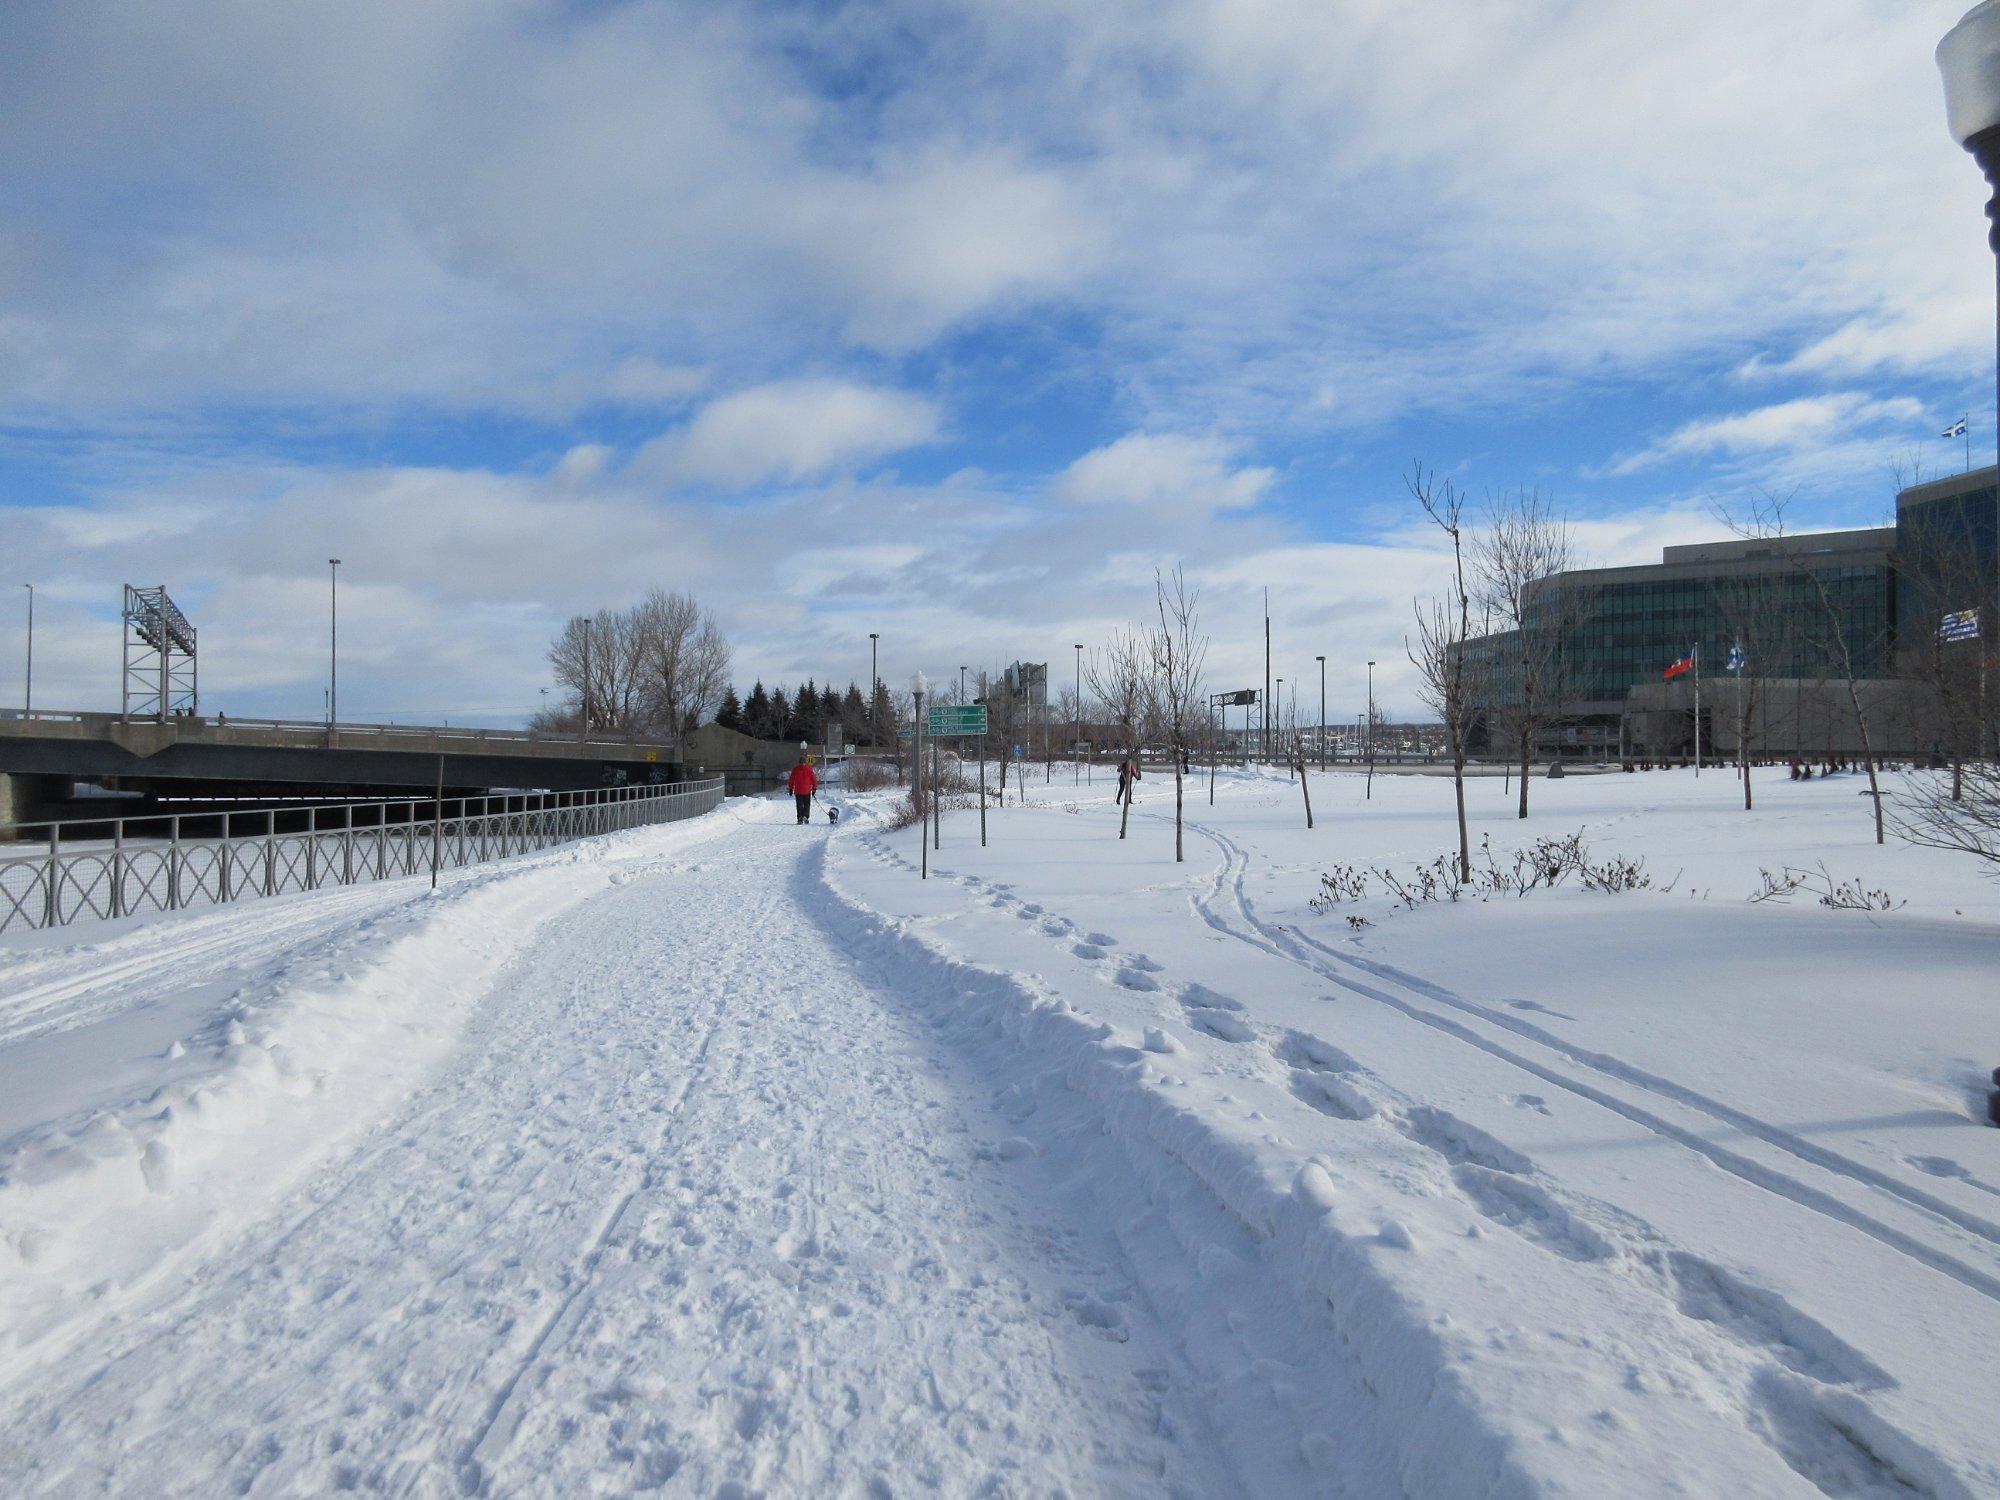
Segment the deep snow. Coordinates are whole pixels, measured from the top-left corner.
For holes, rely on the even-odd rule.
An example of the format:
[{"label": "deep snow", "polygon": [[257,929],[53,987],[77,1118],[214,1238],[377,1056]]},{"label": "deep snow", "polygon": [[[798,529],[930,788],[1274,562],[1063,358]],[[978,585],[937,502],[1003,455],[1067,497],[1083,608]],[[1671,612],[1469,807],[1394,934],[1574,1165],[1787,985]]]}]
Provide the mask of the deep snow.
[{"label": "deep snow", "polygon": [[[1572,889],[1403,911],[1379,893],[1323,913],[1306,905],[1333,864],[1408,866],[1449,846],[1447,781],[1314,775],[1315,831],[1282,774],[1190,784],[1188,862],[1172,862],[1171,788],[1149,778],[1124,843],[1104,785],[1070,786],[1066,768],[988,821],[951,812],[927,883],[916,880],[916,830],[882,831],[883,794],[853,798],[837,833],[762,802],[427,883],[401,882],[0,947],[0,1492],[205,1494],[223,1491],[838,1493],[1985,1495],[2000,1493],[2000,1132],[1980,1125],[1984,1072],[2000,1059],[2000,898],[1963,860],[1871,842],[1858,779],[1763,784],[1748,816],[1728,775],[1661,773],[1537,782],[1526,826],[1497,780],[1470,792],[1494,846],[1584,828],[1595,851],[1642,854],[1664,889],[1613,896]],[[1889,914],[1748,903],[1760,868],[1818,863],[1909,901]]]}]

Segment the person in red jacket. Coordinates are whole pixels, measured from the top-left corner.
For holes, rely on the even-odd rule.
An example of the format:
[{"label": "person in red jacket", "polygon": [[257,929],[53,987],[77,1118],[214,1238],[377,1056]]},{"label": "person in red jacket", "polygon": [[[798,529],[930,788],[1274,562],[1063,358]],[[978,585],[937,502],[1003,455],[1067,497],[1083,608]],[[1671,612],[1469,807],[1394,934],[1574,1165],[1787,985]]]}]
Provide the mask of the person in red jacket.
[{"label": "person in red jacket", "polygon": [[802,744],[801,754],[798,762],[789,773],[787,784],[795,800],[798,824],[809,824],[812,799],[818,788],[818,779]]}]

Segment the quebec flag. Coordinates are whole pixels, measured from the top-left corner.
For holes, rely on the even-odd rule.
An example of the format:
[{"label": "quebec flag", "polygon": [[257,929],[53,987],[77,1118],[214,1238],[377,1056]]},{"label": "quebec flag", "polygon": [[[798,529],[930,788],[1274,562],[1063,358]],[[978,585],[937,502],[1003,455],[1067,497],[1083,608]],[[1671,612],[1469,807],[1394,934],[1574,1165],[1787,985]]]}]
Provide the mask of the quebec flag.
[{"label": "quebec flag", "polygon": [[1976,640],[1980,635],[1979,613],[1977,609],[1964,610],[1947,612],[1942,616],[1938,631],[1938,640],[1946,642]]},{"label": "quebec flag", "polygon": [[1731,673],[1740,673],[1746,665],[1746,657],[1740,642],[1736,642],[1732,646],[1728,654],[1725,665]]},{"label": "quebec flag", "polygon": [[1967,431],[1967,419],[1963,416],[1942,432],[1941,436],[1945,438],[1960,438],[1965,436]]}]

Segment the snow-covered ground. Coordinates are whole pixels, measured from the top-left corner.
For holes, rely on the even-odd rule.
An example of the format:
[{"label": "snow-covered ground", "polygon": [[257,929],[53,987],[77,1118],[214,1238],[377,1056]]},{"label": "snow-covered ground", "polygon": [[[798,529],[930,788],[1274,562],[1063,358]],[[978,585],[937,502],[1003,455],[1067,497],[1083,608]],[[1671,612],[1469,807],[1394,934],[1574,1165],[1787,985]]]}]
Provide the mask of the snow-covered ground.
[{"label": "snow-covered ground", "polygon": [[[2000,1060],[2000,892],[1963,859],[1873,842],[1858,778],[1763,783],[1747,816],[1728,774],[1650,773],[1538,781],[1526,825],[1500,780],[1471,786],[1477,825],[1503,863],[1525,839],[1584,831],[1594,854],[1643,856],[1655,888],[1613,895],[1578,888],[1402,907],[1380,888],[1316,911],[1321,872],[1375,865],[1403,873],[1451,845],[1448,780],[1314,775],[1314,831],[1284,776],[1243,772],[1189,785],[1187,862],[1173,862],[1172,789],[1150,775],[1122,843],[1108,788],[1031,772],[1027,806],[948,814],[928,883],[917,879],[918,830],[884,831],[885,793],[854,796],[837,832],[765,801],[428,882],[403,881],[0,945],[0,1494],[445,1493],[1420,1495],[2000,1495],[2000,1131],[1983,1125],[1985,1073]],[[1820,867],[1908,903],[1883,913],[1748,900],[1765,869]]]}]

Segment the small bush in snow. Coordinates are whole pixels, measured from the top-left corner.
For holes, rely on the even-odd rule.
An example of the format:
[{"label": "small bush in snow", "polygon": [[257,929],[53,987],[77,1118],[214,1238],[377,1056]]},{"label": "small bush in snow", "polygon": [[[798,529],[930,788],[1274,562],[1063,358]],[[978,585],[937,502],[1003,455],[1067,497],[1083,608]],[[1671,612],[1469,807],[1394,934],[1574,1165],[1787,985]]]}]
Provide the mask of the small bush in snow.
[{"label": "small bush in snow", "polygon": [[1760,888],[1748,898],[1753,904],[1770,901],[1782,904],[1792,895],[1804,890],[1815,895],[1820,905],[1829,909],[1888,912],[1907,903],[1891,897],[1886,890],[1865,888],[1857,878],[1837,883],[1822,862],[1815,871],[1786,866],[1775,874],[1767,869],[1760,869]]},{"label": "small bush in snow", "polygon": [[1502,895],[1523,896],[1535,889],[1553,889],[1573,880],[1586,889],[1613,894],[1653,888],[1653,881],[1642,859],[1619,856],[1593,860],[1580,832],[1560,838],[1543,838],[1515,852],[1510,863],[1495,859],[1489,840],[1482,840],[1483,864],[1474,866],[1469,878],[1462,878],[1455,860],[1444,854],[1401,875],[1383,866],[1361,870],[1341,864],[1320,876],[1320,889],[1308,904],[1322,914],[1343,903],[1363,899],[1372,881],[1406,909],[1437,901],[1456,902],[1467,896],[1483,901]]}]

